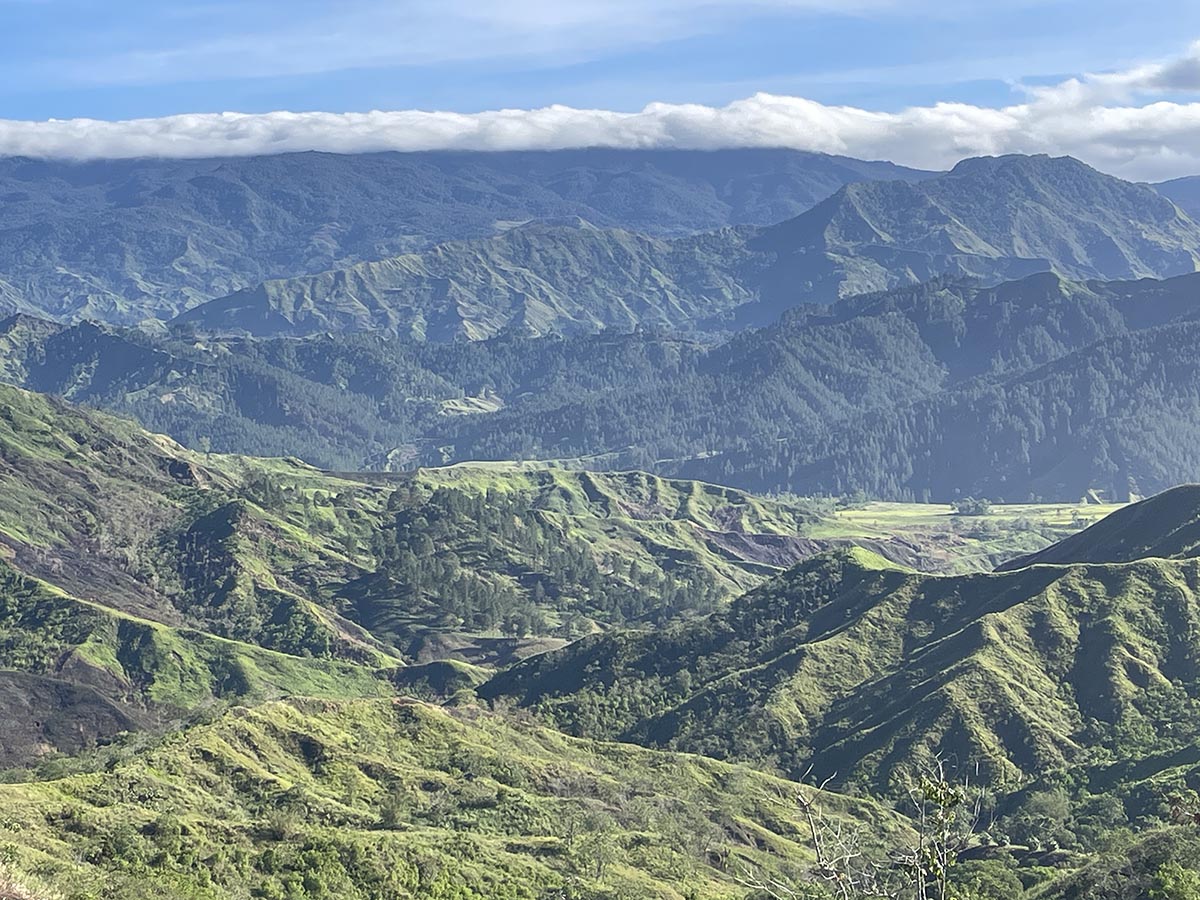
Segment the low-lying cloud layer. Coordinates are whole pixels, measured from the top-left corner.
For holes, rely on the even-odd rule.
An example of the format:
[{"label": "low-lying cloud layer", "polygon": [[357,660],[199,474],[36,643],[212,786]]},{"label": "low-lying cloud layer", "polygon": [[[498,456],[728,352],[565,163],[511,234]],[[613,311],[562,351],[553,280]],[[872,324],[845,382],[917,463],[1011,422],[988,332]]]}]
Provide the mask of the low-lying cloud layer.
[{"label": "low-lying cloud layer", "polygon": [[1200,91],[1200,46],[1198,42],[1184,57],[1121,72],[1086,76],[1047,87],[1029,88],[1021,103],[995,108],[948,102],[891,113],[828,105],[798,97],[760,94],[719,107],[655,103],[634,114],[556,106],[530,110],[500,110],[472,114],[414,111],[339,113],[194,114],[114,122],[80,119],[37,122],[0,120],[0,154],[69,159],[231,156],[314,150],[350,153],[371,151],[556,149],[589,147],[710,149],[740,147],[783,147],[894,161],[924,168],[947,168],[962,157],[1013,152],[1069,154],[1122,177],[1151,180],[1200,173],[1200,103],[1178,98]]}]

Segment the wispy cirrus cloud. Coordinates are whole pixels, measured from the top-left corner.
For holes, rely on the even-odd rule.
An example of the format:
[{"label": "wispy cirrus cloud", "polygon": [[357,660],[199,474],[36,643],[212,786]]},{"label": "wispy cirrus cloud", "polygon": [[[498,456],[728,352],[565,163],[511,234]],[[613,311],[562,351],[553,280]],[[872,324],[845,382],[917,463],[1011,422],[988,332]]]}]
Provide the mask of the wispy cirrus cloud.
[{"label": "wispy cirrus cloud", "polygon": [[1177,57],[1116,72],[1081,76],[1027,89],[1019,103],[993,107],[960,103],[940,103],[889,112],[820,103],[806,98],[762,93],[721,106],[654,103],[634,113],[560,106],[465,113],[409,110],[356,113],[293,112],[197,114],[117,121],[82,119],[39,121],[0,120],[0,154],[42,157],[83,158],[154,156],[183,157],[241,155],[308,150],[343,152],[448,149],[477,150],[556,149],[580,147],[671,148],[785,147],[896,161],[931,168],[945,168],[964,156],[1010,152],[1072,154],[1116,175],[1151,180],[1200,172],[1200,103],[1185,96],[1200,92],[1200,42]]},{"label": "wispy cirrus cloud", "polygon": [[[282,17],[279,0],[192,0],[186,3],[146,4],[142,15],[97,25],[100,39],[62,53],[46,52],[33,67],[33,76],[60,85],[157,84],[226,78],[274,78],[354,69],[514,61],[532,67],[584,61],[612,53],[720,31],[730,23],[760,16],[856,16],[894,14],[909,17],[942,8],[929,0],[660,0],[512,0],[503,4],[476,0],[343,0],[335,4],[313,0],[293,0]],[[91,0],[65,0],[68,5],[89,5]],[[43,0],[48,11],[64,1]],[[967,7],[985,0],[963,0]]]}]

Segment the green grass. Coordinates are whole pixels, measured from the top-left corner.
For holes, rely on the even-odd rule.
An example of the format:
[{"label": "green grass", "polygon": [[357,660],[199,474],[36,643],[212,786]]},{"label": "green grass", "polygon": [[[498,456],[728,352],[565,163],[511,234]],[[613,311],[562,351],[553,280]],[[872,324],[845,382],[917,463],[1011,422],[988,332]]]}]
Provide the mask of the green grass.
[{"label": "green grass", "polygon": [[731,531],[754,538],[786,538],[804,535],[815,517],[808,503],[768,500],[734,489],[692,481],[667,479],[639,472],[597,473],[562,469],[539,464],[468,464],[418,471],[418,482],[434,487],[445,486],[482,496],[491,491],[529,496],[532,505],[554,519],[571,539],[587,541],[599,556],[617,554],[655,569],[664,568],[664,561],[704,568],[728,598],[758,584],[762,578],[797,558],[796,552],[775,559],[769,549],[749,547],[740,552],[723,545],[715,535]]},{"label": "green grass", "polygon": [[882,542],[882,549],[906,545],[910,552],[892,552],[893,556],[928,571],[954,574],[988,570],[1017,556],[1037,552],[1122,508],[1123,504],[994,504],[988,514],[977,516],[957,515],[951,505],[878,502],[874,501],[841,509],[824,510],[820,521],[808,528],[807,535],[815,539],[860,542]]},{"label": "green grass", "polygon": [[1196,697],[1200,683],[1193,660],[1200,656],[1200,560],[1149,560],[1117,565],[1041,566],[997,574],[927,576],[860,549],[814,558],[707,618],[650,632],[593,637],[502,672],[480,690],[488,698],[513,698],[570,731],[731,758],[766,760],[796,774],[812,766],[818,775],[883,791],[936,750],[970,763],[992,784],[1019,784],[1034,776],[1078,765],[1183,746],[1197,737]]},{"label": "green grass", "polygon": [[[789,799],[796,786],[751,770],[697,757],[575,739],[547,729],[514,723],[476,708],[440,709],[417,702],[293,700],[231,710],[213,721],[135,748],[113,747],[76,774],[0,785],[0,851],[14,868],[75,898],[207,897],[404,898],[537,898],[563,888],[575,897],[732,898],[745,895],[737,880],[742,871],[797,875],[808,859],[803,822]],[[902,820],[871,804],[828,795],[823,801],[836,820],[862,823],[880,836],[906,834]]]},{"label": "green grass", "polygon": [[[143,704],[162,708],[164,714],[189,710],[219,698],[265,698],[299,695],[334,697],[383,695],[391,692],[384,669],[353,665],[329,659],[305,659],[196,631],[178,629],[123,613],[90,601],[80,600],[0,564],[0,667],[37,676],[68,677],[95,688],[119,704],[129,704],[134,712]],[[12,728],[29,727],[31,723],[13,721]]]}]

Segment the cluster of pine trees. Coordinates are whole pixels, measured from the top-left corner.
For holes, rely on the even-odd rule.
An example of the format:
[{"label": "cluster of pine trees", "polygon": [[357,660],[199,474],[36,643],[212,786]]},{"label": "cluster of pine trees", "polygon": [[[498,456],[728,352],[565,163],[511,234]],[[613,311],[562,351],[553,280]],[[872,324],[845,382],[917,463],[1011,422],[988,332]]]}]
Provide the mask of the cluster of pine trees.
[{"label": "cluster of pine trees", "polygon": [[479,493],[442,486],[426,496],[416,486],[398,489],[390,498],[391,523],[376,534],[373,551],[378,561],[378,579],[356,599],[358,613],[371,630],[396,633],[403,623],[436,611],[445,624],[471,631],[497,630],[513,636],[548,635],[575,637],[592,629],[594,623],[612,624],[661,619],[714,609],[722,595],[710,577],[698,569],[669,574],[611,554],[599,559],[587,540],[571,531],[568,521],[534,506],[528,493],[491,490]]}]

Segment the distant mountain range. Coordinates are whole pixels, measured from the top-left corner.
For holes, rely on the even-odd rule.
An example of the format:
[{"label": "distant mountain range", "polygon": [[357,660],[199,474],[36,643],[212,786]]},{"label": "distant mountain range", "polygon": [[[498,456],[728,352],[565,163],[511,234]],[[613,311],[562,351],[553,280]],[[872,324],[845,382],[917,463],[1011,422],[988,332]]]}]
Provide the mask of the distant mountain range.
[{"label": "distant mountain range", "polygon": [[[226,160],[65,163],[0,159],[0,308],[48,317],[126,324],[174,318],[200,331],[292,336],[339,330],[379,330],[420,340],[478,339],[509,331],[532,335],[650,327],[706,333],[768,323],[789,307],[951,275],[999,281],[1047,270],[1072,279],[1164,277],[1197,270],[1200,226],[1154,189],[1108,177],[1070,158],[1008,157],[968,160],[941,176],[879,163],[787,151],[588,151],[538,153],[304,154]],[[1182,186],[1159,188],[1184,198]]]},{"label": "distant mountain range", "polygon": [[[883,289],[944,274],[973,276],[992,281],[1048,270],[1073,279],[1121,279],[1163,276],[1195,271],[1200,257],[1200,227],[1174,205],[1146,187],[1104,175],[1073,158],[1008,156],[966,159],[947,174],[915,183],[849,185],[809,212],[764,234],[760,245],[781,254],[776,277],[822,299]],[[822,253],[829,265],[825,272],[813,266],[809,256]]]},{"label": "distant mountain range", "polygon": [[301,275],[419,250],[440,242],[489,236],[506,227],[533,219],[581,217],[601,227],[622,228],[655,236],[678,235],[743,224],[766,225],[801,213],[849,182],[877,178],[924,178],[928,173],[881,163],[786,150],[684,151],[583,150],[555,152],[442,152],[345,155],[309,153],[215,160],[139,160],[74,163],[15,158],[0,159],[0,308],[67,318],[89,318],[124,323],[172,316],[196,304],[274,278]]},{"label": "distant mountain range", "polygon": [[[1196,476],[1195,278],[1148,279],[1196,270],[1200,226],[1152,188],[1110,178],[1070,158],[1008,157],[967,160],[942,176],[787,152],[665,155],[591,151],[577,154],[302,156],[209,163],[137,162],[79,165],[5,161],[9,177],[46,190],[10,200],[18,232],[48,197],[72,212],[55,220],[63,232],[102,213],[125,265],[152,245],[119,229],[156,223],[160,238],[187,220],[192,236],[243,227],[238,253],[285,268],[295,264],[263,249],[326,215],[371,216],[384,229],[394,203],[416,227],[414,171],[443,186],[429,197],[445,218],[429,218],[410,252],[246,287],[142,331],[21,315],[0,327],[0,376],[14,384],[133,414],[148,427],[226,451],[297,456],[327,468],[394,468],[478,459],[556,459],[587,468],[636,468],[758,489],[919,499],[980,495],[995,499],[1076,498],[1092,488],[1116,497],[1144,495]],[[493,185],[498,196],[545,200],[538,212],[559,212],[586,199],[602,226],[653,214],[665,236],[599,226],[577,216],[520,222],[491,217],[499,200],[463,195],[462,239],[436,243],[453,221],[445,201],[467,177]],[[690,224],[639,205],[611,184],[615,171],[637,174],[645,203],[659,203],[643,179],[714,199]],[[833,190],[814,207],[777,225],[727,224],[760,213],[768,182],[798,205]],[[21,251],[22,264],[59,267],[51,240]],[[209,192],[261,198],[216,215]],[[190,213],[169,227],[156,213],[186,200]],[[608,189],[568,180],[601,170],[611,173]],[[148,291],[141,315],[175,315]],[[828,179],[872,175],[885,179],[836,185]],[[335,241],[333,255],[359,252]],[[674,234],[716,222],[717,230]]]},{"label": "distant mountain range", "polygon": [[1200,176],[1187,176],[1152,185],[1157,192],[1169,199],[1190,216],[1196,219],[1200,214]]},{"label": "distant mountain range", "polygon": [[527,225],[493,238],[441,245],[429,250],[309,276],[272,281],[199,306],[175,320],[204,332],[291,335],[346,330],[376,330],[424,340],[476,339],[511,330],[530,335],[651,327],[702,333],[771,322],[787,309],[946,276],[971,277],[987,283],[1048,271],[1073,279],[1131,279],[1193,273],[1200,258],[1200,226],[1154,190],[1106,176],[1071,158],[1014,157],[967,159],[948,174],[912,182],[896,180],[848,184],[810,210],[780,224],[660,240],[588,226]]},{"label": "distant mountain range", "polygon": [[517,225],[498,237],[442,244],[428,250],[308,276],[270,281],[196,307],[174,319],[171,324],[204,333],[297,336],[326,332],[373,331],[422,341],[480,340],[508,332],[528,336],[653,328],[699,333],[726,327],[734,310],[755,300],[755,271],[767,264],[767,259],[746,249],[746,231],[730,229],[703,235],[665,240],[619,230],[602,230],[580,219]]}]

